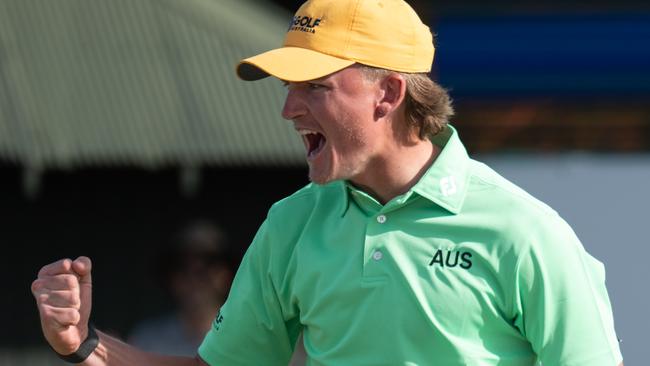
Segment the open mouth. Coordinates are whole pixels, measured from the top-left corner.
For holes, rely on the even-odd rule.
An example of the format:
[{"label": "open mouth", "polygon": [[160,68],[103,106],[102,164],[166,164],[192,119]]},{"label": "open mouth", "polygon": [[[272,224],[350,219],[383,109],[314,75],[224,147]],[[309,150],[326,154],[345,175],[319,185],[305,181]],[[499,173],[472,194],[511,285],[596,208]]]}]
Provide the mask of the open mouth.
[{"label": "open mouth", "polygon": [[308,130],[299,130],[299,132],[302,136],[307,150],[307,158],[313,158],[319,154],[323,149],[326,143],[326,139],[324,135],[320,133],[314,131]]}]

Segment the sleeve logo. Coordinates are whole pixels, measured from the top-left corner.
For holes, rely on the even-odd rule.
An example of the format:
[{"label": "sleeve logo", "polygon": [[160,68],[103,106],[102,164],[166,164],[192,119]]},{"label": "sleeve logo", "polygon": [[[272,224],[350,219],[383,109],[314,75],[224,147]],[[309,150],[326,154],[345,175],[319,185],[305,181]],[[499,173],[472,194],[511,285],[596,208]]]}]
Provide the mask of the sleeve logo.
[{"label": "sleeve logo", "polygon": [[215,330],[219,330],[224,318],[223,317],[220,312],[219,312],[216,317],[213,323],[213,326]]}]

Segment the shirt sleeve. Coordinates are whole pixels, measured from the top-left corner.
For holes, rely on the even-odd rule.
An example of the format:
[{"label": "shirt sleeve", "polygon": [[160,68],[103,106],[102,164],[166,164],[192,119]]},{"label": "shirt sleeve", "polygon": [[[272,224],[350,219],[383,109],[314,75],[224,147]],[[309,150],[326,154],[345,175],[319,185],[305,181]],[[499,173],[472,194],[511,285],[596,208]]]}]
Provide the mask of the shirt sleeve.
[{"label": "shirt sleeve", "polygon": [[226,302],[221,308],[199,349],[199,355],[207,363],[214,366],[287,365],[292,354],[294,345],[300,331],[300,327],[297,315],[283,308],[278,293],[277,274],[272,271],[279,266],[273,264],[273,254],[271,250],[274,244],[271,226],[268,219],[262,225],[244,257],[236,275]]},{"label": "shirt sleeve", "polygon": [[530,245],[520,254],[515,277],[516,315],[515,324],[531,344],[543,365],[600,366],[617,366],[622,360],[617,338],[615,333],[612,311],[605,284],[605,273],[603,264],[588,254],[573,232],[563,220],[559,219],[552,227],[535,231],[530,239]]}]

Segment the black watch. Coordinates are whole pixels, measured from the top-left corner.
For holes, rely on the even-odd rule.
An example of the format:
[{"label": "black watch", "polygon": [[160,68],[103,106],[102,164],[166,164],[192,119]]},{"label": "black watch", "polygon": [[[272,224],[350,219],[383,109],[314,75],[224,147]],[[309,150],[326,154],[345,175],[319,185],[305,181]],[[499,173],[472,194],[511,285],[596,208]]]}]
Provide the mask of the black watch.
[{"label": "black watch", "polygon": [[93,325],[89,324],[88,329],[88,334],[86,339],[82,342],[77,350],[73,353],[66,355],[62,355],[55,351],[55,352],[59,358],[67,362],[76,364],[81,363],[86,360],[99,344],[99,338]]}]

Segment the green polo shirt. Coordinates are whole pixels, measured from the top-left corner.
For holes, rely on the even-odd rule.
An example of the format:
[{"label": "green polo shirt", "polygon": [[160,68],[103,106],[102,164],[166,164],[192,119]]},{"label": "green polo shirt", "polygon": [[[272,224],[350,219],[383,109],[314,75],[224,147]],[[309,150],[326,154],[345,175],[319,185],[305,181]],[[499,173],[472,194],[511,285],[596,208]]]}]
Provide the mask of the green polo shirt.
[{"label": "green polo shirt", "polygon": [[612,313],[606,289],[603,265],[586,252],[570,227],[557,213],[484,165],[469,158],[454,129],[450,127],[433,140],[444,149],[414,188],[384,205],[341,180],[322,186],[311,184],[273,206],[241,263],[229,296],[198,352],[211,366],[287,365],[301,329],[310,365],[345,366],[370,365],[491,365],[508,366],[533,365],[540,360],[544,365],[616,366],[622,359],[613,325]]}]

